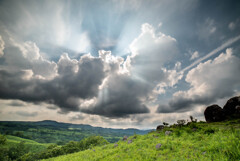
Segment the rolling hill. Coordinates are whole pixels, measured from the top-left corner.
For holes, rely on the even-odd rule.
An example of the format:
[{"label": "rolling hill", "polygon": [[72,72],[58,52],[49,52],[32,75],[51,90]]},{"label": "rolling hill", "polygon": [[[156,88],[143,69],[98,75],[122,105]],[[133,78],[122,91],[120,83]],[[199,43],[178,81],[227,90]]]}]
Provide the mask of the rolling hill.
[{"label": "rolling hill", "polygon": [[121,140],[114,144],[109,144],[93,147],[87,150],[71,154],[59,156],[59,157],[48,159],[47,161],[85,161],[91,161],[95,160],[104,161],[122,161],[124,160],[129,161],[148,160],[146,161],[157,160],[181,161],[184,160],[197,160],[201,161],[214,160],[228,161],[230,160],[235,161],[240,159],[240,120],[226,121],[225,122],[209,123],[202,122],[198,123],[191,123],[187,125],[166,127],[163,130],[151,132],[144,135],[133,135],[125,140]]}]

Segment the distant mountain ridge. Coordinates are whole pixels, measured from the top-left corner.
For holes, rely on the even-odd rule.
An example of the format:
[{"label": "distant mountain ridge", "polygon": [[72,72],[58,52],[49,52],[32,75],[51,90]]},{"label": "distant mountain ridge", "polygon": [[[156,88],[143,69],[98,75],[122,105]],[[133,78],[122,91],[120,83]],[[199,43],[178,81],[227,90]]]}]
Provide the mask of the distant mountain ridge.
[{"label": "distant mountain ridge", "polygon": [[93,135],[97,135],[102,136],[110,142],[114,142],[120,140],[124,135],[130,136],[134,134],[146,134],[154,129],[148,130],[143,130],[131,128],[125,129],[115,129],[111,128],[95,127],[90,125],[84,124],[76,124],[59,122],[52,120],[44,120],[42,121],[34,121],[36,122],[30,121],[0,121],[0,133],[5,134],[17,136],[24,138],[31,139],[41,143],[55,143],[64,144],[59,142],[65,143],[72,140],[77,141],[89,136]]},{"label": "distant mountain ridge", "polygon": [[44,125],[55,126],[68,127],[73,128],[82,127],[97,128],[104,129],[121,130],[131,130],[142,131],[146,131],[150,132],[151,131],[156,129],[140,130],[142,129],[130,128],[124,129],[118,128],[114,129],[116,128],[106,128],[102,127],[94,126],[87,124],[78,124],[68,123],[60,122],[53,120],[43,120],[41,121],[0,121],[0,123],[32,123],[38,125]]}]

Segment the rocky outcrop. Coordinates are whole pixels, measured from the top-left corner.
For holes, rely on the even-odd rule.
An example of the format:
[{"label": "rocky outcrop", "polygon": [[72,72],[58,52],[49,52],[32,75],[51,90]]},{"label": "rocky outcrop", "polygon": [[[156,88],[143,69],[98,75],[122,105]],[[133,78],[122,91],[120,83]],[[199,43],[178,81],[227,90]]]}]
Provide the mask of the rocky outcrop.
[{"label": "rocky outcrop", "polygon": [[160,144],[157,144],[155,148],[157,149],[157,150],[161,148],[162,144],[158,143]]},{"label": "rocky outcrop", "polygon": [[125,141],[127,141],[128,137],[129,136],[124,136],[122,140]]},{"label": "rocky outcrop", "polygon": [[165,135],[170,135],[172,132],[173,131],[165,131]]},{"label": "rocky outcrop", "polygon": [[238,97],[234,97],[230,99],[229,99],[223,108],[224,113],[228,116],[226,117],[239,117],[240,111],[240,96],[236,96]]},{"label": "rocky outcrop", "polygon": [[217,105],[212,105],[207,107],[204,112],[205,118],[207,122],[216,122],[223,121],[227,119],[231,119],[240,118],[240,96],[236,96],[228,100],[226,104],[224,105],[223,109]]},{"label": "rocky outcrop", "polygon": [[207,122],[217,122],[225,120],[225,115],[223,109],[219,106],[215,104],[210,106],[209,106],[205,109],[204,114],[205,118]]},{"label": "rocky outcrop", "polygon": [[164,129],[164,125],[158,125],[156,129],[158,131],[159,130],[163,130]]}]

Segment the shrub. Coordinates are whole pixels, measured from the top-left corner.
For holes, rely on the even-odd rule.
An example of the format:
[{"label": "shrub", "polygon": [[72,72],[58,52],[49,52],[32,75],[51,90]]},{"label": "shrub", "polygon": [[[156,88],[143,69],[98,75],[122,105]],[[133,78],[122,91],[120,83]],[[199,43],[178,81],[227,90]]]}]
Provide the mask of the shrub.
[{"label": "shrub", "polygon": [[73,153],[81,150],[79,147],[78,142],[72,141],[70,141],[70,142],[63,146],[62,147],[63,151],[67,154],[69,153]]},{"label": "shrub", "polygon": [[166,122],[163,122],[163,123],[164,126],[168,126],[170,124]]},{"label": "shrub", "polygon": [[101,136],[91,136],[89,137],[84,139],[79,142],[79,146],[81,150],[87,149],[97,145],[103,145],[108,144],[108,141],[106,140]]},{"label": "shrub", "polygon": [[207,128],[204,130],[204,134],[209,134],[207,135],[214,133],[215,133],[215,129],[211,128]]},{"label": "shrub", "polygon": [[93,147],[94,146],[107,144],[109,142],[106,140],[101,136],[91,136],[89,137],[84,139],[78,142],[72,141],[68,142],[67,144],[62,146],[63,147],[58,146],[55,144],[51,145],[44,151],[37,156],[29,155],[24,155],[25,159],[34,158],[36,158],[32,160],[34,160],[45,159],[58,156],[72,153],[88,149]]},{"label": "shrub", "polygon": [[6,148],[0,147],[0,160],[3,161],[8,161],[9,160],[8,153],[8,149]]},{"label": "shrub", "polygon": [[22,156],[27,153],[28,149],[26,147],[24,142],[21,142],[15,146],[11,147],[8,151],[8,155],[11,160],[16,160]]},{"label": "shrub", "polygon": [[180,137],[181,135],[181,130],[180,129],[176,129],[175,128],[174,133],[177,137]]},{"label": "shrub", "polygon": [[5,136],[0,134],[0,145],[4,145],[5,144],[7,139],[6,138]]},{"label": "shrub", "polygon": [[179,126],[183,126],[186,122],[185,120],[177,120],[177,122]]}]

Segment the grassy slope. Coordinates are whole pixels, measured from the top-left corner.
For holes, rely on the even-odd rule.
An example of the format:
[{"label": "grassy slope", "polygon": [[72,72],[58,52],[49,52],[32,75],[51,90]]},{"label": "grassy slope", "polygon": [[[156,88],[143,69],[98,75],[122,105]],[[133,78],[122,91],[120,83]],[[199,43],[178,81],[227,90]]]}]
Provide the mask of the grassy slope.
[{"label": "grassy slope", "polygon": [[2,146],[5,147],[12,147],[21,142],[24,142],[25,146],[29,149],[30,152],[38,152],[43,150],[47,148],[50,144],[43,143],[39,143],[32,140],[26,139],[25,139],[18,137],[9,135],[5,136],[7,137],[7,141],[5,145]]},{"label": "grassy slope", "polygon": [[[240,120],[234,122],[214,123],[209,124],[203,123],[197,123],[197,131],[193,131],[192,127],[172,128],[173,133],[167,137],[164,133],[164,131],[160,132],[152,132],[148,134],[144,135],[136,135],[134,140],[134,136],[128,137],[134,141],[129,144],[125,141],[119,141],[117,147],[114,147],[114,144],[110,144],[80,152],[49,159],[50,161],[54,160],[59,161],[73,161],[82,160],[86,161],[103,160],[120,160],[118,161],[127,160],[172,160],[176,161],[185,160],[200,160],[204,161],[209,160],[219,160],[223,161],[232,160],[240,160]],[[157,150],[155,147],[158,142],[162,144],[161,148]],[[215,133],[211,133],[212,129],[215,129]]]}]

